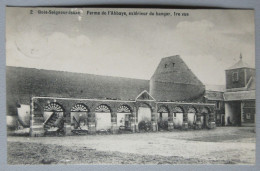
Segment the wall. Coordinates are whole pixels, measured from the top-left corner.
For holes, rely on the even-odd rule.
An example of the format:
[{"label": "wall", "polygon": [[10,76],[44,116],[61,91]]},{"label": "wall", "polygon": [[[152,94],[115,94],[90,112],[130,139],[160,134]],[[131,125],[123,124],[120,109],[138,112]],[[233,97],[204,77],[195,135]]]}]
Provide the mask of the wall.
[{"label": "wall", "polygon": [[[242,125],[250,125],[250,123],[253,127],[255,123],[255,113],[256,115],[255,108],[255,100],[251,100],[249,101],[245,101],[241,104],[243,104],[242,107],[243,105],[242,109],[243,109],[242,113],[243,117],[243,121]],[[250,115],[250,117],[249,119],[247,115]]]},{"label": "wall", "polygon": [[[227,89],[236,88],[241,88],[246,86],[245,81],[245,69],[243,68],[238,69],[226,70],[226,87]],[[234,82],[233,82],[232,78],[232,74],[235,72],[239,73],[238,74],[238,81]]]},{"label": "wall", "polygon": [[225,121],[226,125],[229,125],[228,118],[229,116],[230,118],[231,123],[232,121],[232,125],[240,126],[241,124],[241,102],[239,101],[235,101],[237,102],[225,102]]}]

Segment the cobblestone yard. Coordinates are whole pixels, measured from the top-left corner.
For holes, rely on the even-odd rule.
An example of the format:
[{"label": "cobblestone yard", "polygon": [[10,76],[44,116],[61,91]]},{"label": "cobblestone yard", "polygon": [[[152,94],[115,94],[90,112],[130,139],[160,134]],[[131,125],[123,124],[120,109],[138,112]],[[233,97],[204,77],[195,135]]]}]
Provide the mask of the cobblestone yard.
[{"label": "cobblestone yard", "polygon": [[175,130],[171,132],[136,133],[132,134],[102,135],[69,136],[65,137],[32,137],[8,136],[8,150],[7,159],[8,164],[255,164],[255,132],[253,127],[219,127],[213,130],[199,130],[181,131]]}]

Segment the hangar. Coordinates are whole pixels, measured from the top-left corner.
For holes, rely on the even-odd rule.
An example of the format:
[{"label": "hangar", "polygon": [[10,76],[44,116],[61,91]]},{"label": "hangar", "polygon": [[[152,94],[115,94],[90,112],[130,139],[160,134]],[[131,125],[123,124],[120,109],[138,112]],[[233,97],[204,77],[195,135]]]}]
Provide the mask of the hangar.
[{"label": "hangar", "polygon": [[[93,134],[104,131],[112,133],[117,133],[122,130],[126,130],[132,132],[140,132],[142,123],[150,123],[150,131],[156,131],[160,130],[161,123],[165,124],[166,130],[171,131],[175,129],[195,129],[208,128],[210,129],[215,127],[215,104],[209,103],[204,103],[205,86],[201,82],[193,73],[184,62],[179,55],[167,57],[162,59],[150,80],[145,80],[117,77],[105,76],[38,69],[7,66],[6,70],[7,96],[7,115],[17,119],[19,125],[23,127],[30,127],[30,136],[43,136],[53,132],[69,135],[81,132],[89,134]],[[9,128],[18,126],[10,123]]]}]

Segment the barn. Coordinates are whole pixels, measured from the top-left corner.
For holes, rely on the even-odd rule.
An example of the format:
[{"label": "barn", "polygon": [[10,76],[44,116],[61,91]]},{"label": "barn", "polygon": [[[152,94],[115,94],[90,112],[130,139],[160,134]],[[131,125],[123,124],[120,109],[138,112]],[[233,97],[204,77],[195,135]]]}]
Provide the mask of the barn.
[{"label": "barn", "polygon": [[7,124],[9,129],[17,129],[18,126],[25,128],[30,128],[30,136],[43,136],[53,132],[68,135],[83,133],[90,134],[101,132],[117,133],[122,131],[139,132],[143,129],[142,125],[146,125],[149,131],[157,131],[163,129],[170,131],[177,129],[188,129],[215,128],[215,105],[203,102],[205,91],[205,87],[184,62],[179,55],[167,57],[162,59],[150,80],[146,80],[118,77],[104,76],[88,74],[38,69],[7,66],[6,71],[7,115],[9,119]]}]

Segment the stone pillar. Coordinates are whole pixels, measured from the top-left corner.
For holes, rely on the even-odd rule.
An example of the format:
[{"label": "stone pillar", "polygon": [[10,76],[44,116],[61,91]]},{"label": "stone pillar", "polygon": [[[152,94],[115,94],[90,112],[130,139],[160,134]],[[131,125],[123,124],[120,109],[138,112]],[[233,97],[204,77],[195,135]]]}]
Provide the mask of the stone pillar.
[{"label": "stone pillar", "polygon": [[71,135],[72,134],[71,129],[72,131],[71,126],[72,128],[71,123],[71,116],[70,115],[72,114],[68,113],[67,113],[64,119],[64,132],[66,136]]},{"label": "stone pillar", "polygon": [[245,102],[241,101],[241,127],[243,125],[244,121],[244,103]]},{"label": "stone pillar", "polygon": [[138,121],[138,111],[136,107],[134,107],[133,110],[133,112],[135,120],[134,122],[135,126],[135,131],[138,132],[139,132]]},{"label": "stone pillar", "polygon": [[95,113],[93,112],[89,112],[88,115],[88,133],[91,134],[95,134],[96,132],[96,128]]},{"label": "stone pillar", "polygon": [[214,129],[216,127],[215,118],[215,111],[211,113],[209,113],[209,129]]},{"label": "stone pillar", "polygon": [[168,116],[168,131],[173,131],[174,129],[173,117],[173,113],[169,113]]},{"label": "stone pillar", "polygon": [[[30,126],[30,136],[33,137],[40,137],[44,136],[44,131],[45,133],[43,124],[34,124]],[[31,124],[33,121],[30,121]]]},{"label": "stone pillar", "polygon": [[188,128],[188,115],[185,111],[183,114],[183,121],[182,128],[183,130],[187,130]]},{"label": "stone pillar", "polygon": [[36,115],[35,116],[34,107],[34,102],[32,97],[30,105],[30,136],[33,137],[44,136],[44,131],[45,133],[44,129],[43,120],[42,116]]},{"label": "stone pillar", "polygon": [[64,131],[66,136],[71,135],[72,135],[71,128],[71,124],[70,123],[66,123],[65,121],[64,126]]},{"label": "stone pillar", "polygon": [[136,114],[135,114],[132,112],[130,116],[131,132],[132,130],[133,134],[136,130],[135,121],[136,123]]},{"label": "stone pillar", "polygon": [[196,113],[196,129],[201,129],[202,128],[201,117],[201,113]]},{"label": "stone pillar", "polygon": [[156,132],[158,127],[157,116],[156,118],[157,113],[153,112],[152,113],[151,119],[152,125],[152,131],[155,132]]},{"label": "stone pillar", "polygon": [[117,113],[116,112],[112,112],[111,115],[111,133],[114,134],[118,133],[117,122]]}]

